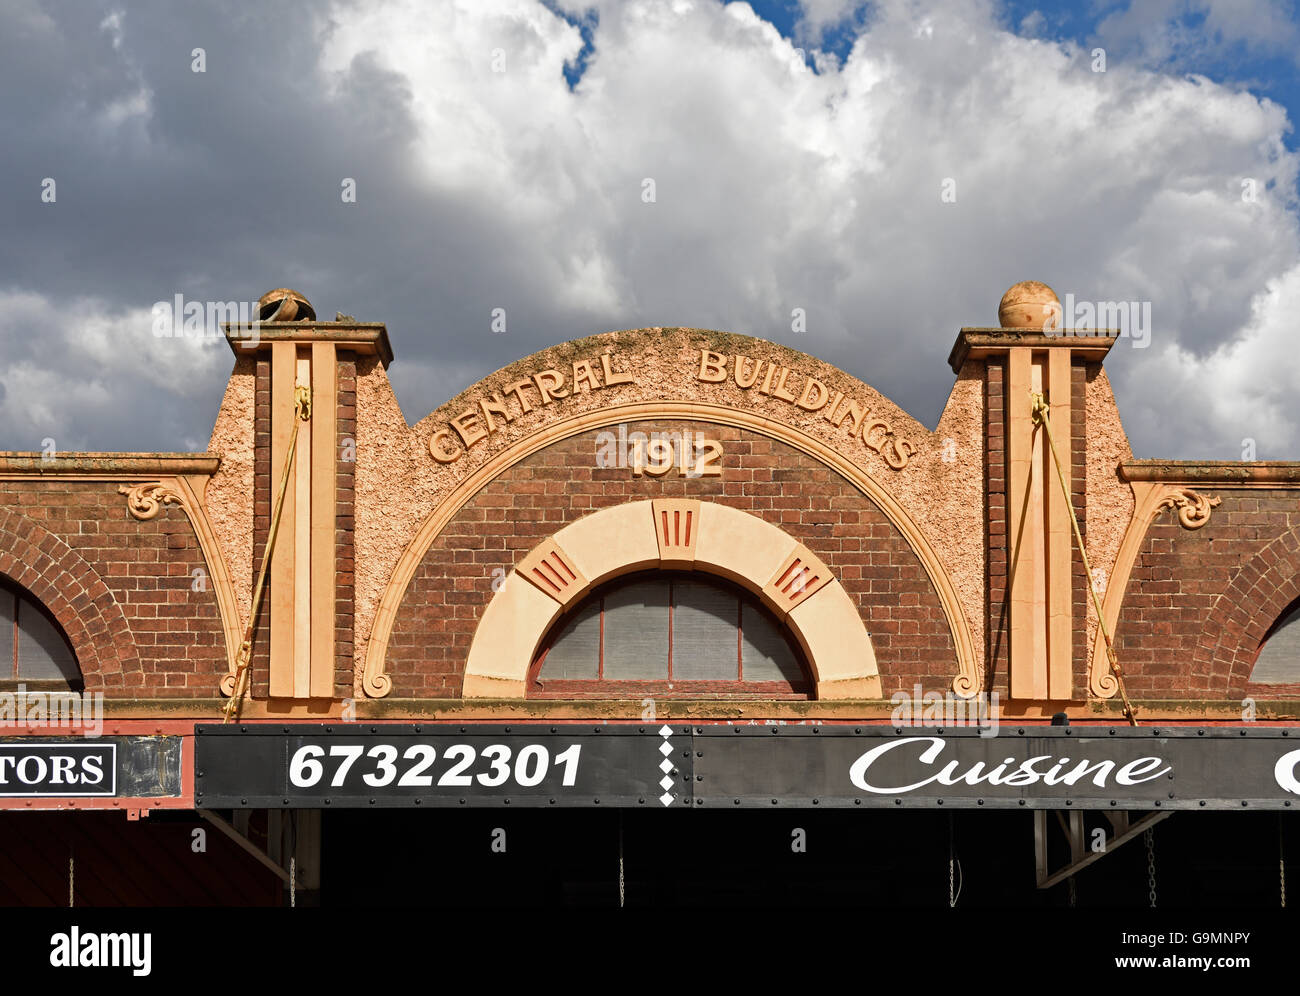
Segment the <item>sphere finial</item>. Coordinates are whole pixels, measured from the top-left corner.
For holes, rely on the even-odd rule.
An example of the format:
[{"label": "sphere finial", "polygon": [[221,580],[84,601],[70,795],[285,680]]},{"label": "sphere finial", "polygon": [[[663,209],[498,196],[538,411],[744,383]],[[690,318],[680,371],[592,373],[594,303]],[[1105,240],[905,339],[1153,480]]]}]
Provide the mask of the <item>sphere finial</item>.
[{"label": "sphere finial", "polygon": [[1055,292],[1046,284],[1036,281],[1023,281],[1014,285],[1003,295],[999,307],[999,323],[1002,328],[1031,330],[1059,329],[1061,322],[1061,305]]}]

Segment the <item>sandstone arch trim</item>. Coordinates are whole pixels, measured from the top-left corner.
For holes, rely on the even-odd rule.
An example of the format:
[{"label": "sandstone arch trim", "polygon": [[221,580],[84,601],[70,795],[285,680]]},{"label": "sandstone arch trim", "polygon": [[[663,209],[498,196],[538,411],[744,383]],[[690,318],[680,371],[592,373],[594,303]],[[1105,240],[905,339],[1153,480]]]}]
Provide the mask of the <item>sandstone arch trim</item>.
[{"label": "sandstone arch trim", "polygon": [[[790,628],[812,668],[817,699],[880,698],[880,679],[869,635],[853,602],[824,562],[788,533],[756,516],[715,502],[686,499],[632,501],[586,515],[553,534],[523,558],[487,606],[475,632],[464,677],[463,695],[467,698],[524,698],[527,672],[544,637],[559,616],[597,585],[623,574],[658,566],[689,569],[723,576],[754,593]],[[683,559],[684,548],[689,548],[689,561]]]},{"label": "sandstone arch trim", "polygon": [[137,520],[146,521],[156,517],[166,504],[176,504],[184,511],[195,531],[214,591],[226,643],[227,672],[219,681],[219,691],[226,696],[233,694],[237,665],[237,654],[242,641],[239,609],[228,567],[206,511],[205,494],[210,476],[181,476],[120,486],[118,491],[125,496],[129,514]]},{"label": "sandstone arch trim", "polygon": [[[1183,528],[1195,530],[1207,524],[1219,500],[1201,494],[1184,485],[1176,485],[1139,478],[1130,481],[1135,500],[1133,514],[1120,545],[1102,603],[1105,625],[1114,639],[1117,633],[1122,605],[1132,571],[1156,515],[1171,508]],[[1113,697],[1118,692],[1118,682],[1110,668],[1102,629],[1099,625],[1095,634],[1089,665],[1089,690],[1092,695],[1105,698]]]},{"label": "sandstone arch trim", "polygon": [[403,552],[384,591],[371,628],[361,680],[363,695],[378,698],[389,694],[393,683],[384,668],[389,637],[408,585],[425,553],[444,527],[479,490],[510,467],[547,446],[572,435],[618,423],[653,418],[697,419],[754,431],[784,443],[829,466],[874,501],[915,552],[936,591],[948,621],[956,652],[958,672],[951,685],[958,695],[969,698],[981,692],[975,646],[968,621],[955,588],[940,559],[915,523],[894,497],[854,463],[819,440],[791,426],[755,414],[709,403],[656,401],[613,406],[569,418],[517,442],[493,456],[473,472],[431,512]]}]

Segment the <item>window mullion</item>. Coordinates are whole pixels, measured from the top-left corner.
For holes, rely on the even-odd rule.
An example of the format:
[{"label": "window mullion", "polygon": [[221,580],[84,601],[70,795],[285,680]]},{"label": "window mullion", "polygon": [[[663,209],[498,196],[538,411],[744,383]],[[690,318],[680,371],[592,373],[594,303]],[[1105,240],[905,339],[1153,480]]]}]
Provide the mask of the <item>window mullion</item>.
[{"label": "window mullion", "polygon": [[743,599],[738,597],[737,604],[737,680],[743,682],[744,678],[743,673]]},{"label": "window mullion", "polygon": [[668,586],[669,590],[668,607],[668,676],[667,680],[671,683],[673,679],[673,630],[675,599],[675,585],[670,581]]}]

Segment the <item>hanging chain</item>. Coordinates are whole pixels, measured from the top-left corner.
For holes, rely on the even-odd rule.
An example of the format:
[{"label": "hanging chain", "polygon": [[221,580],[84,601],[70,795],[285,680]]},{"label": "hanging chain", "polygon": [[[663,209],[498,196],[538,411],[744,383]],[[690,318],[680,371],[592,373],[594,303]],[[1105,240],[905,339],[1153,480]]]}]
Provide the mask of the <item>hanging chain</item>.
[{"label": "hanging chain", "polygon": [[74,907],[75,903],[74,893],[75,871],[74,850],[70,844],[69,852],[68,889],[68,904],[69,908]]},{"label": "hanging chain", "polygon": [[618,839],[619,855],[619,876],[618,880],[619,888],[619,907],[624,909],[625,901],[624,851],[623,824],[623,815],[620,810],[619,819],[619,835]]},{"label": "hanging chain", "polygon": [[1153,828],[1148,828],[1144,833],[1144,839],[1147,856],[1149,890],[1148,895],[1150,908],[1156,908],[1157,902],[1155,860],[1154,835]]},{"label": "hanging chain", "polygon": [[1283,825],[1280,813],[1279,815],[1278,826],[1279,868],[1280,908],[1286,908],[1286,887]]},{"label": "hanging chain", "polygon": [[296,907],[296,856],[291,856],[290,861],[289,874],[290,896],[290,904],[291,908]]},{"label": "hanging chain", "polygon": [[1068,906],[1075,909],[1077,905],[1077,890],[1075,877],[1072,876],[1067,879],[1068,887]]},{"label": "hanging chain", "polygon": [[955,866],[951,850],[950,850],[948,864],[948,894],[950,908],[955,907],[956,900],[955,893]]}]

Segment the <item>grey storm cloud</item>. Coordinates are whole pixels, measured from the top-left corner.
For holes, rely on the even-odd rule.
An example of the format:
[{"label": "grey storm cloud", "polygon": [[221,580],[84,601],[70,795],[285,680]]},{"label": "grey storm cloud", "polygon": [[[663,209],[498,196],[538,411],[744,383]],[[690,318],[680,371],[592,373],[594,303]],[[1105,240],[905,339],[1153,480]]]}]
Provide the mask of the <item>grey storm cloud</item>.
[{"label": "grey storm cloud", "polygon": [[[5,135],[0,252],[0,447],[35,450],[49,436],[63,449],[197,449],[205,446],[232,360],[223,342],[154,339],[148,325],[152,302],[250,300],[276,285],[301,289],[324,317],[339,311],[388,324],[396,358],[390,374],[411,423],[494,368],[556,342],[611,329],[674,324],[721,328],[780,341],[844,367],[932,426],[953,382],[945,361],[959,325],[994,324],[999,294],[1018,279],[1042,279],[1075,298],[1150,301],[1155,325],[1148,348],[1117,347],[1107,365],[1140,456],[1233,457],[1242,437],[1258,438],[1261,459],[1300,453],[1300,425],[1287,404],[1296,361],[1278,345],[1300,282],[1293,155],[1282,146],[1286,112],[1245,92],[1120,63],[1093,74],[1085,52],[1008,33],[992,4],[879,3],[844,63],[820,54],[815,75],[747,4],[566,3],[594,29],[584,77],[571,89],[561,71],[583,48],[580,30],[540,3],[429,4],[391,0],[365,2],[46,4],[13,0],[0,7],[0,123]],[[1243,202],[1241,178],[1258,178],[1261,200]],[[506,308],[508,332],[490,333],[492,309]],[[356,180],[356,204],[339,197],[343,178]],[[45,177],[57,181],[55,204],[39,197]],[[806,313],[807,332],[791,331],[793,309]],[[193,49],[204,49],[205,73],[192,72]],[[956,202],[939,197],[947,178],[956,180]]]}]

